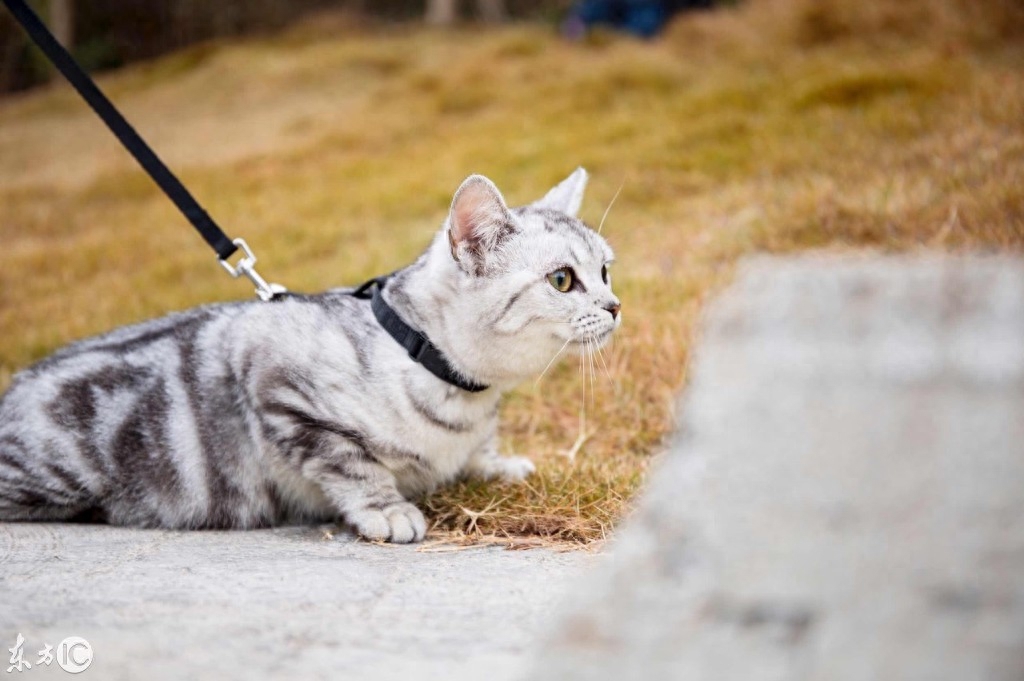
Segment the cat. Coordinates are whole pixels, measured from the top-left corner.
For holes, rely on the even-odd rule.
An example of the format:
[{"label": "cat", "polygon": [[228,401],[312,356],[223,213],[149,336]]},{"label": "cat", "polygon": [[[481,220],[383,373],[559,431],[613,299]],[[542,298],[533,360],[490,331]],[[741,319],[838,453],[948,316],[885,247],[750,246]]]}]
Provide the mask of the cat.
[{"label": "cat", "polygon": [[[606,343],[621,323],[620,303],[612,291],[608,268],[614,256],[606,241],[576,217],[588,177],[581,167],[534,204],[511,209],[491,180],[476,174],[466,179],[454,195],[448,216],[424,253],[409,266],[359,289],[334,289],[315,295],[284,295],[276,300],[207,305],[71,344],[16,375],[0,404],[0,520],[94,520],[128,526],[190,529],[263,527],[291,523],[344,520],[366,539],[404,543],[422,540],[427,529],[423,514],[410,500],[462,475],[521,481],[535,470],[529,458],[498,455],[496,431],[500,395],[527,378],[539,375],[566,347],[581,354]],[[377,318],[378,303],[436,354],[442,371],[412,357]]]}]

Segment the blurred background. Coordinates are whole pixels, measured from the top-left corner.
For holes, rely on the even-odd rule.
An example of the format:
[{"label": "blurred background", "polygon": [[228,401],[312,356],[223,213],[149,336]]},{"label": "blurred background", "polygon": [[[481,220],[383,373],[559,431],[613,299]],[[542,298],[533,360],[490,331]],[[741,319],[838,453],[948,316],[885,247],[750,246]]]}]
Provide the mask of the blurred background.
[{"label": "blurred background", "polygon": [[[613,348],[592,362],[568,361],[509,397],[503,413],[503,448],[533,456],[540,471],[528,487],[502,489],[466,482],[428,501],[439,528],[586,543],[603,537],[623,514],[673,424],[676,395],[685,382],[691,340],[706,299],[730,280],[736,261],[751,254],[816,250],[889,252],[956,251],[1019,253],[1024,245],[1024,4],[1018,0],[760,0],[674,3],[516,0],[347,1],[39,0],[34,4],[127,116],[231,236],[244,236],[260,256],[261,273],[303,292],[354,284],[412,261],[443,221],[454,189],[472,172],[491,176],[513,206],[535,200],[580,164],[593,175],[581,217],[602,230],[618,254],[613,276],[625,319]],[[185,307],[249,296],[248,287],[226,277],[198,237],[87,108],[28,44],[5,10],[0,11],[0,158],[0,390],[18,370],[74,339]]]},{"label": "blurred background", "polygon": [[[198,0],[101,0],[95,3],[78,0],[36,0],[33,4],[57,36],[87,70],[102,70],[157,56],[194,43],[215,38],[272,32],[318,12],[345,12],[352,19],[376,22],[423,22],[435,25],[451,25],[464,20],[492,23],[523,21],[555,23],[573,19],[614,21],[627,30],[649,36],[658,30],[672,13],[685,9],[710,7],[713,0],[684,0],[611,2],[606,0],[574,3],[570,0],[437,0],[257,0],[209,3]],[[0,44],[5,45],[0,57],[0,92],[23,89],[48,80],[53,71],[39,54],[28,48],[28,42],[7,16],[0,24]],[[566,30],[577,30],[574,22]],[[636,15],[631,24],[629,14]]]}]

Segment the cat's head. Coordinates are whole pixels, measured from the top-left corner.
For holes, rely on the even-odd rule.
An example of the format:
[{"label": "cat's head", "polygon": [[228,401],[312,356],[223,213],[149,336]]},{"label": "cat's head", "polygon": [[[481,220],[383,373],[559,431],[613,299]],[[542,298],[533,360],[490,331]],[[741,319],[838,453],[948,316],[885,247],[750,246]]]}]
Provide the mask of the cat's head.
[{"label": "cat's head", "polygon": [[580,168],[534,203],[510,209],[494,183],[479,174],[467,178],[455,193],[448,218],[438,238],[446,246],[449,270],[457,280],[459,320],[448,320],[461,325],[470,342],[460,344],[459,353],[479,370],[484,366],[492,378],[523,378],[541,373],[559,351],[589,352],[606,344],[621,323],[620,302],[612,291],[610,268],[615,256],[605,240],[577,217],[587,180],[587,172]]}]

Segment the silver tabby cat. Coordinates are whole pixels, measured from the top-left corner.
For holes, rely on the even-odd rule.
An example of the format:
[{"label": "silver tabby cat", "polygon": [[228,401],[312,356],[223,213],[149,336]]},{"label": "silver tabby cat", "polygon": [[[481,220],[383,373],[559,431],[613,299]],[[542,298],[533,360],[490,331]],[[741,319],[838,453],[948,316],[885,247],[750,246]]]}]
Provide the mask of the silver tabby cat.
[{"label": "silver tabby cat", "polygon": [[444,382],[415,361],[378,323],[368,302],[343,289],[267,303],[253,301],[204,306],[72,344],[17,375],[0,402],[0,520],[65,520],[91,518],[121,525],[175,528],[239,528],[342,519],[367,538],[406,542],[422,540],[426,529],[423,515],[409,500],[461,475],[522,480],[535,469],[527,458],[500,456],[496,450],[497,411],[501,392],[538,373],[566,346],[580,352],[605,343],[622,320],[607,272],[613,253],[603,238],[576,218],[588,175],[580,168],[536,203],[511,210],[489,179],[471,175],[456,192],[448,218],[424,254],[388,281],[382,295],[400,317],[431,340],[462,377],[491,387],[474,393]]}]

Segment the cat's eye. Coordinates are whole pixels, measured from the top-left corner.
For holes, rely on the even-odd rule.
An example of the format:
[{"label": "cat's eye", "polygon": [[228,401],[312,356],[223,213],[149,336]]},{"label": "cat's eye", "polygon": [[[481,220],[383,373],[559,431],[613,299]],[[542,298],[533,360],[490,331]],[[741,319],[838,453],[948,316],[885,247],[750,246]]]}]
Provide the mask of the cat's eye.
[{"label": "cat's eye", "polygon": [[564,293],[569,291],[572,287],[574,282],[572,270],[568,268],[561,268],[547,275],[548,282],[557,290]]},{"label": "cat's eye", "polygon": [[601,270],[601,274],[602,280],[605,284],[609,284],[609,277],[607,265],[603,265]]}]

